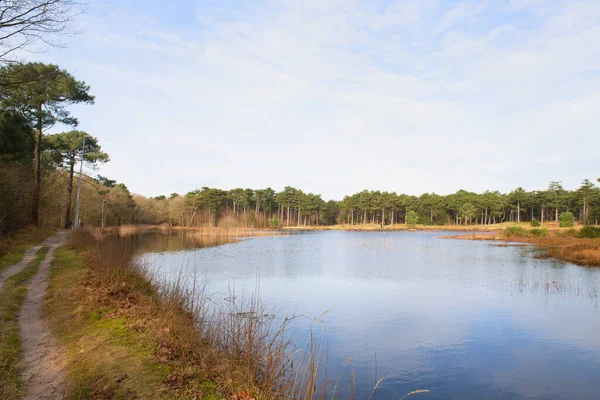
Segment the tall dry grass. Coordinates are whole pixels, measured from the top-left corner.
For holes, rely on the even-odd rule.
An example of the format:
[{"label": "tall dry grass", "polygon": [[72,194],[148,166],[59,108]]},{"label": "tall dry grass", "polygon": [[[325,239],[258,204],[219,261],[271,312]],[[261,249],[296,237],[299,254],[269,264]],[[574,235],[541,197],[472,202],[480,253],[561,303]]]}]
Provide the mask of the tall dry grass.
[{"label": "tall dry grass", "polygon": [[273,236],[285,234],[290,234],[280,230],[264,229],[246,227],[224,226],[179,227],[171,227],[164,224],[162,225],[125,225],[118,227],[111,227],[95,231],[106,233],[117,233],[120,237],[125,237],[146,232],[165,231],[184,231],[189,234],[206,237],[206,236],[217,237],[237,237],[260,236]]},{"label": "tall dry grass", "polygon": [[[194,393],[196,383],[208,378],[215,383],[220,393],[232,399],[325,399],[336,398],[338,384],[327,377],[327,364],[326,349],[317,341],[312,333],[306,348],[293,352],[290,345],[292,337],[291,324],[294,319],[307,317],[293,316],[282,321],[275,317],[275,310],[261,303],[259,279],[251,295],[237,293],[233,287],[224,299],[209,295],[201,276],[181,276],[171,281],[161,279],[133,257],[134,251],[132,242],[120,239],[115,235],[101,235],[84,232],[76,235],[74,246],[85,253],[89,269],[85,282],[87,304],[114,311],[104,318],[124,318],[130,331],[143,332],[153,338],[156,344],[156,359],[174,369],[167,380],[168,388],[181,392]],[[318,328],[322,318],[318,318],[312,322]]]}]

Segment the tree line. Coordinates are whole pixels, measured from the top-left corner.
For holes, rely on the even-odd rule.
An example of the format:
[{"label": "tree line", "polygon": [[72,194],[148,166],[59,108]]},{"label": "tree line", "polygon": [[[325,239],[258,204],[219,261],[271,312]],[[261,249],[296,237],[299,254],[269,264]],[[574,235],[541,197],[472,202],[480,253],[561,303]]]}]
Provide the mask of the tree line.
[{"label": "tree line", "polygon": [[548,189],[527,191],[520,187],[508,193],[489,191],[480,194],[463,190],[447,195],[428,193],[417,196],[387,192],[365,190],[345,197],[339,201],[332,200],[326,201],[318,194],[306,193],[299,189],[289,186],[278,192],[271,188],[259,189],[238,188],[229,190],[204,187],[181,196],[175,193],[147,199],[140,196],[133,197],[140,209],[134,218],[137,222],[158,224],[163,223],[173,226],[225,226],[268,227],[346,224],[355,225],[374,224],[383,225],[406,224],[408,215],[412,213],[417,219],[413,222],[428,225],[488,225],[506,222],[521,222],[558,223],[561,213],[570,212],[583,224],[598,224],[600,220],[600,188],[586,178],[576,190],[566,190],[560,182],[550,182]]}]

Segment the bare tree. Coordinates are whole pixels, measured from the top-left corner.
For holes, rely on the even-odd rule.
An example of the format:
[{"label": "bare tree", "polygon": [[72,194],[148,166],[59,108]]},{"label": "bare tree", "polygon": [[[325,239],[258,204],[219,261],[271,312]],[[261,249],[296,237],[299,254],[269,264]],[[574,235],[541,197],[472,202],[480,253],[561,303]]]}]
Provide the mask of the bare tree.
[{"label": "bare tree", "polygon": [[5,63],[13,61],[12,57],[14,52],[20,49],[25,49],[38,42],[51,46],[59,47],[65,45],[60,39],[66,35],[75,34],[71,27],[73,18],[83,10],[82,2],[75,0],[0,0],[0,63]]}]

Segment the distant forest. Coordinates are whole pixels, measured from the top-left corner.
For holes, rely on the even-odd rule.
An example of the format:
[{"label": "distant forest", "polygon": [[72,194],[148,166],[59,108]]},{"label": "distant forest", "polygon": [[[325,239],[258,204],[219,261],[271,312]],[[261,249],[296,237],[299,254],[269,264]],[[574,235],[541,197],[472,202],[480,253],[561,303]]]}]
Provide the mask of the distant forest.
[{"label": "distant forest", "polygon": [[406,216],[411,210],[418,214],[418,223],[430,225],[454,225],[490,224],[536,220],[542,223],[557,222],[561,213],[569,211],[583,224],[597,224],[600,219],[600,189],[588,180],[584,180],[579,189],[573,191],[565,190],[559,182],[551,182],[547,190],[539,191],[527,191],[521,188],[505,194],[495,191],[487,191],[481,194],[461,190],[449,195],[438,195],[430,192],[419,196],[367,190],[345,197],[340,201],[324,201],[321,196],[290,187],[278,192],[270,188],[256,190],[239,188],[230,190],[224,190],[206,187],[188,193],[182,196],[174,193],[167,197],[163,196],[148,198],[133,196],[132,201],[135,205],[131,215],[131,222],[154,224],[164,223],[174,226],[198,226],[203,225],[263,227],[325,225],[342,224],[374,224],[389,225],[406,223]]}]

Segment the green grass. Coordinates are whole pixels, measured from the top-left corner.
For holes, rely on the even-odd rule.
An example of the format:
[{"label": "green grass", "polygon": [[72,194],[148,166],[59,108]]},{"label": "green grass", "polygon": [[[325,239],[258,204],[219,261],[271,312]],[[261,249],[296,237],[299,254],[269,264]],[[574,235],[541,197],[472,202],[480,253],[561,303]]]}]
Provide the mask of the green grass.
[{"label": "green grass", "polygon": [[522,227],[518,226],[508,226],[504,231],[505,236],[510,236],[525,237],[529,235],[529,234],[528,230]]},{"label": "green grass", "polygon": [[27,291],[26,282],[38,272],[40,264],[45,258],[49,248],[44,246],[36,253],[36,257],[29,264],[26,268],[6,280],[0,293],[0,398],[6,399],[19,397],[21,393],[21,384],[19,376],[19,367],[22,349],[19,334],[19,329],[18,318],[20,309],[25,299]]},{"label": "green grass", "polygon": [[583,226],[579,232],[578,236],[582,238],[600,238],[600,228],[592,226]]},{"label": "green grass", "polygon": [[548,235],[548,229],[546,228],[535,228],[530,230],[531,234],[535,235],[533,236],[544,237]]}]

